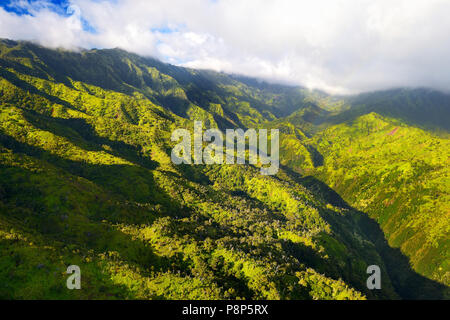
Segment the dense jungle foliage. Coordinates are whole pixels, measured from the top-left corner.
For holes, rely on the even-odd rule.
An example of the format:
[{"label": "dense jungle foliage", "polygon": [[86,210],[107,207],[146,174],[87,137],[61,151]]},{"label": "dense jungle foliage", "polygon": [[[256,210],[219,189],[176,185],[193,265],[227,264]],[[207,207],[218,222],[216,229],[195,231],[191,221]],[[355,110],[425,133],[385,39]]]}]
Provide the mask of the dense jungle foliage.
[{"label": "dense jungle foliage", "polygon": [[[396,90],[349,97],[336,97],[302,88],[270,84],[243,77],[178,67],[116,49],[74,52],[47,49],[31,43],[0,40],[0,299],[387,299],[448,298],[450,281],[449,232],[450,198],[448,121],[450,113],[450,96],[429,90]],[[280,169],[275,176],[262,176],[257,165],[174,165],[170,159],[172,131],[178,128],[192,128],[193,120],[201,120],[206,128],[280,128]],[[382,290],[368,290],[366,267],[375,264],[382,269]],[[82,290],[68,290],[66,268],[70,265],[81,266]]]}]

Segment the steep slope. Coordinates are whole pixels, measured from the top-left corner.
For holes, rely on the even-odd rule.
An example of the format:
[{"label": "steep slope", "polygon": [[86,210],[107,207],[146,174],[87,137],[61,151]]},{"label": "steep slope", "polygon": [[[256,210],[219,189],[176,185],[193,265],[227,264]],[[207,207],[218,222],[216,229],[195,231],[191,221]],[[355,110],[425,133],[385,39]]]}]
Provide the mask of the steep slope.
[{"label": "steep slope", "polygon": [[[261,176],[254,166],[174,166],[170,160],[170,132],[177,127],[189,127],[192,119],[210,120],[206,125],[213,126],[225,122],[229,124],[252,124],[271,118],[270,106],[252,99],[242,91],[245,86],[223,76],[168,66],[152,60],[143,60],[118,50],[72,53],[49,50],[29,44],[4,41],[1,46],[0,113],[0,297],[5,298],[79,298],[214,299],[218,298],[325,299],[397,298],[382,259],[371,242],[351,217],[358,212],[332,205],[298,181],[295,176],[282,170],[276,177]],[[71,264],[80,265],[83,276],[83,291],[65,289],[65,268]],[[379,264],[383,271],[383,291],[368,291],[365,285],[368,264]],[[202,97],[193,98],[195,92],[204,96],[209,77],[224,78],[236,86],[228,87],[222,83],[202,101]],[[205,108],[216,91],[220,99],[211,112]],[[155,73],[162,82],[159,88],[146,77]],[[193,86],[204,80],[203,88],[189,91]],[[168,74],[177,74],[177,81]]]},{"label": "steep slope", "polygon": [[[299,176],[292,168],[311,173],[333,185],[353,205],[363,208],[334,183],[339,175],[325,174],[325,168],[333,168],[334,144],[326,145],[326,132],[317,135],[315,126],[321,118],[346,108],[342,101],[319,93],[309,93],[303,89],[258,83],[218,73],[180,68],[118,50],[92,50],[78,53],[47,49],[28,43],[4,40],[0,44],[0,238],[0,298],[101,298],[190,299],[242,298],[290,299],[442,298],[446,288],[413,273],[402,255],[391,251],[377,225],[363,213],[351,208],[332,190],[316,179]],[[170,134],[176,127],[192,128],[192,120],[203,120],[206,127],[232,128],[263,127],[279,127],[282,134],[281,146],[283,167],[275,177],[260,176],[258,168],[249,165],[199,166],[174,166],[170,160]],[[82,268],[84,291],[70,291],[65,288],[65,269],[70,264],[77,264]],[[378,264],[382,270],[382,290],[371,291],[366,288],[366,266]],[[447,234],[445,222],[429,236],[441,245],[443,235]],[[402,275],[416,284],[410,286],[393,269],[393,265],[401,266]],[[437,258],[437,263],[445,269],[444,259]],[[344,130],[344,124],[327,130]],[[277,118],[289,114],[288,120]],[[346,146],[345,140],[335,144]]]},{"label": "steep slope", "polygon": [[[161,106],[180,116],[191,119],[202,119],[212,126],[216,125],[249,127],[261,122],[266,119],[274,119],[273,113],[279,113],[277,109],[270,105],[265,103],[263,98],[257,90],[222,74],[206,71],[200,71],[172,66],[151,58],[144,58],[118,49],[81,51],[80,53],[64,51],[54,51],[25,42],[5,41],[0,45],[0,65],[5,69],[13,70],[38,79],[48,80],[63,84],[69,87],[73,86],[72,82],[77,82],[128,95],[139,94],[156,104]],[[9,75],[4,73],[5,78]]]},{"label": "steep slope", "polygon": [[327,129],[315,138],[317,149],[324,158],[324,165],[315,173],[354,206],[367,213],[378,221],[391,245],[402,249],[411,259],[411,263],[418,272],[448,285],[450,281],[450,246],[450,193],[450,177],[449,172],[450,140],[436,137],[422,130],[408,126],[401,122],[371,113],[350,122]]},{"label": "steep slope", "polygon": [[399,120],[411,126],[419,127],[425,130],[446,135],[450,130],[450,99],[450,95],[430,89],[419,88],[417,89],[395,89],[361,94],[343,98],[343,103],[348,106],[344,111],[327,118],[327,121],[335,124],[355,119],[360,116],[374,112],[381,115]]},{"label": "steep slope", "polygon": [[[409,257],[410,263],[418,273],[448,286],[450,271],[449,261],[450,221],[449,217],[450,189],[449,161],[450,143],[448,138],[436,136],[424,130],[409,126],[402,120],[384,117],[375,113],[370,113],[336,125],[327,127],[321,131],[317,125],[314,130],[320,130],[312,138],[293,133],[306,125],[297,126],[285,134],[281,143],[282,163],[298,172],[318,178],[340,194],[349,204],[367,214],[378,222],[392,247],[398,248]],[[285,125],[290,122],[289,117],[275,121]],[[401,280],[406,286],[407,277]]]}]

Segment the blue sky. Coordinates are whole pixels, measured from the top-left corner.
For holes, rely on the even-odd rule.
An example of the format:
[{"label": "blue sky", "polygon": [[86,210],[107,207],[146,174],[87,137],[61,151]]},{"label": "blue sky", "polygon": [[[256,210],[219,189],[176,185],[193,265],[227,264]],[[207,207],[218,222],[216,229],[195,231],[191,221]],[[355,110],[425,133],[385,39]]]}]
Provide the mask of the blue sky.
[{"label": "blue sky", "polygon": [[[0,0],[0,6],[4,8],[5,10],[9,12],[13,12],[19,15],[27,14],[31,14],[30,13],[25,6],[21,6],[19,2],[8,0]],[[66,1],[58,0],[51,0],[43,2],[44,1],[33,1],[31,0],[30,3],[39,3],[43,4],[46,3],[54,5],[54,10],[60,14],[65,14],[66,10],[69,5],[70,4]]]},{"label": "blue sky", "polygon": [[[32,5],[34,4],[41,7],[45,7],[59,15],[63,17],[67,17],[73,15],[73,8],[71,8],[70,3],[66,0],[51,0],[45,1],[33,0],[29,0],[28,3]],[[0,7],[4,8],[8,12],[16,14],[20,16],[24,15],[28,15],[33,16],[33,12],[29,10],[29,9],[26,5],[22,5],[23,2],[14,1],[8,0],[0,0]],[[89,24],[90,23],[81,16],[82,27],[83,25],[83,30],[91,33],[95,33],[97,31]]]},{"label": "blue sky", "polygon": [[204,68],[256,77],[275,82],[296,84],[340,94],[353,93],[397,87],[429,87],[450,92],[450,18],[450,1],[446,0],[257,0],[91,0],[50,0],[46,1],[0,0],[0,38],[33,41],[52,48],[61,47],[70,50],[117,47],[146,56],[152,56],[170,63],[196,68]]}]

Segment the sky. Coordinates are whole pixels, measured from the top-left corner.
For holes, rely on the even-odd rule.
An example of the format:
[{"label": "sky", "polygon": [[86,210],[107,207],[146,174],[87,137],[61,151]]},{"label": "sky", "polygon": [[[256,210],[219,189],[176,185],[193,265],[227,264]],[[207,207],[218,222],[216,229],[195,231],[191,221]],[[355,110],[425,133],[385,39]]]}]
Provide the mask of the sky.
[{"label": "sky", "polygon": [[30,40],[52,48],[60,47],[72,50],[118,47],[145,56],[151,56],[176,65],[241,74],[274,82],[304,86],[313,89],[319,89],[335,94],[350,94],[399,87],[426,87],[450,92],[450,0],[228,0],[88,0],[48,1],[0,0],[0,37],[16,40]]}]

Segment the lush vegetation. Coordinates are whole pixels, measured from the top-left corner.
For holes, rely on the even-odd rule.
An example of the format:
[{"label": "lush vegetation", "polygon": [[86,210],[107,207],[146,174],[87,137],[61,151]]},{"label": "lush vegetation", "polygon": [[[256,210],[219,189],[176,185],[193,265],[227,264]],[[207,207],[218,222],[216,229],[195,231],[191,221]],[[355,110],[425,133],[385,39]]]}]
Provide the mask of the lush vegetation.
[{"label": "lush vegetation", "polygon": [[[449,172],[450,144],[449,139],[409,125],[401,120],[385,117],[373,112],[337,125],[330,126],[311,137],[300,136],[294,132],[287,133],[281,146],[284,164],[303,174],[314,176],[336,191],[352,206],[367,214],[379,223],[391,247],[399,248],[409,258],[412,268],[420,274],[448,286],[450,282],[450,222],[450,194],[450,176]],[[278,120],[282,126],[286,126],[285,120]],[[409,280],[398,280],[404,282]]]},{"label": "lush vegetation", "polygon": [[[46,49],[32,44],[3,40],[0,46],[0,298],[165,299],[353,299],[444,298],[449,283],[448,230],[448,140],[375,114],[365,115],[354,121],[335,125],[338,112],[347,112],[349,102],[303,89],[266,84],[218,73],[180,68],[118,50],[92,50],[78,53]],[[192,128],[192,120],[203,120],[206,127],[224,128],[275,127],[281,130],[282,168],[276,176],[263,176],[251,165],[177,166],[170,161],[170,134],[176,127]],[[373,263],[382,268],[382,290],[368,290],[366,286],[366,267]],[[82,290],[68,290],[65,285],[67,265],[80,265],[82,273]],[[411,269],[407,258],[384,242],[384,233],[367,214],[378,221],[392,246],[401,248],[424,278]],[[321,180],[338,191],[355,210]]]},{"label": "lush vegetation", "polygon": [[409,256],[414,269],[422,274],[446,284],[450,284],[450,237],[450,177],[449,172],[450,140],[436,137],[419,129],[407,126],[394,120],[371,113],[349,123],[336,126],[326,130],[316,138],[318,149],[325,157],[324,166],[317,171],[319,176],[354,206],[367,213],[378,221],[391,245],[400,248]]}]

